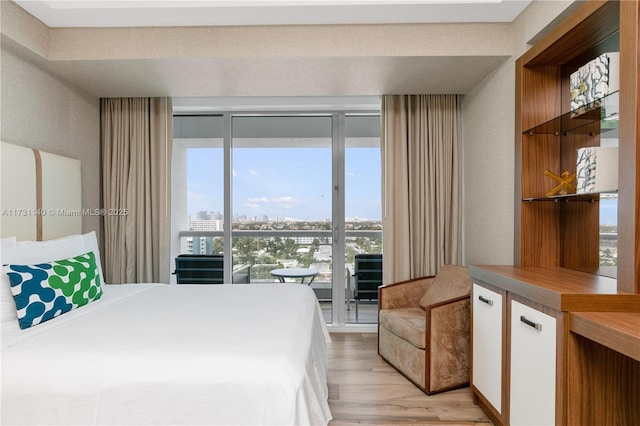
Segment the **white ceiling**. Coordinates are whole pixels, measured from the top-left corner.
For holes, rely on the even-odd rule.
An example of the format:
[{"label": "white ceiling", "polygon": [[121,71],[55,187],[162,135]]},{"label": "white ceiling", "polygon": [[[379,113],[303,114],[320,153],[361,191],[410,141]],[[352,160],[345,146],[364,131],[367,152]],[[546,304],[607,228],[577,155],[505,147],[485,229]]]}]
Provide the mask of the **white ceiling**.
[{"label": "white ceiling", "polygon": [[516,0],[328,0],[323,1],[313,0],[243,0],[227,1],[201,0],[197,1],[139,0],[135,1],[109,0],[13,0],[18,4],[50,27],[128,27],[153,26],[259,25],[342,24],[476,22],[511,22],[532,1]]},{"label": "white ceiling", "polygon": [[[370,56],[366,54],[331,58],[312,54],[300,57],[270,57],[207,58],[193,57],[135,58],[124,61],[116,58],[64,60],[49,60],[46,65],[49,70],[98,97],[141,96],[173,96],[178,110],[210,110],[213,102],[221,97],[243,97],[247,99],[259,97],[281,97],[283,105],[292,105],[285,97],[306,97],[312,104],[321,97],[359,96],[355,102],[361,109],[368,109],[368,105],[379,104],[379,95],[389,93],[467,93],[510,55],[473,54],[399,55]],[[336,24],[471,23],[511,22],[532,2],[516,0],[386,0],[308,1],[301,0],[221,1],[83,0],[13,0],[21,7],[51,28],[131,27]],[[267,109],[264,103],[259,102],[261,109]],[[354,104],[345,98],[347,106]]]}]

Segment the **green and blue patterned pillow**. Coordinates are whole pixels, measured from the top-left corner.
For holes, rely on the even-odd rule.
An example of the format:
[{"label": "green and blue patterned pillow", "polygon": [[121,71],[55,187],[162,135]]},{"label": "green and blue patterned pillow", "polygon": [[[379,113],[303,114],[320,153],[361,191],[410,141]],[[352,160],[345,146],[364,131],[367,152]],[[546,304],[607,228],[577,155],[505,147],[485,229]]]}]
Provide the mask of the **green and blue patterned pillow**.
[{"label": "green and blue patterned pillow", "polygon": [[3,265],[3,271],[8,275],[11,285],[11,291],[15,301],[20,328],[25,329],[43,322],[99,299],[103,293],[100,276],[98,272],[95,255],[92,251],[81,255],[66,259],[31,265]]}]

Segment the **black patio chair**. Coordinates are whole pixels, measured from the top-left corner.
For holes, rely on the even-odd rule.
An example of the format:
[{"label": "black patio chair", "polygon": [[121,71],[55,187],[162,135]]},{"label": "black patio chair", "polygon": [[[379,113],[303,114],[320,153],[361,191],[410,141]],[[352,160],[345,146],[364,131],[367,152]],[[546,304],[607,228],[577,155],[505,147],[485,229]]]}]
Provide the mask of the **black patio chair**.
[{"label": "black patio chair", "polygon": [[[195,254],[183,254],[176,257],[176,269],[175,271],[177,284],[224,284],[224,256],[221,254],[201,255]],[[242,265],[234,269],[232,276],[232,283],[250,283],[250,265]]]},{"label": "black patio chair", "polygon": [[378,299],[378,289],[382,284],[382,273],[383,265],[382,254],[359,254],[354,256],[354,291],[353,298],[355,303],[356,323],[358,320],[358,303],[377,303]]}]

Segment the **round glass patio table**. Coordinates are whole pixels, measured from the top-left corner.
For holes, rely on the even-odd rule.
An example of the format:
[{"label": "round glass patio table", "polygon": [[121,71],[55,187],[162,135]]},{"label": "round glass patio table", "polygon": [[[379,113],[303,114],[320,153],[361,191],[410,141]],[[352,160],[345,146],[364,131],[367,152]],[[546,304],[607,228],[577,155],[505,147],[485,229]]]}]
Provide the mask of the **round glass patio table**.
[{"label": "round glass patio table", "polygon": [[282,268],[270,271],[271,275],[278,278],[281,283],[285,283],[285,278],[299,278],[301,279],[300,283],[305,284],[305,279],[309,279],[306,283],[308,286],[312,283],[315,277],[320,271],[314,269],[308,268]]}]

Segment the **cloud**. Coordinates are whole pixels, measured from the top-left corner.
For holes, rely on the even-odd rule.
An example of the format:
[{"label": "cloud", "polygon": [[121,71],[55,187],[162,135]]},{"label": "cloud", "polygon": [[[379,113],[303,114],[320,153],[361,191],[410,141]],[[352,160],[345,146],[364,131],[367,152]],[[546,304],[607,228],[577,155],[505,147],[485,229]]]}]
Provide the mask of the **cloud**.
[{"label": "cloud", "polygon": [[296,198],[289,196],[284,196],[286,197],[282,197],[276,198],[272,200],[275,205],[281,208],[286,209],[293,209],[294,205],[298,200]]},{"label": "cloud", "polygon": [[244,205],[248,208],[255,209],[263,208],[271,206],[274,207],[274,206],[283,209],[293,209],[295,204],[299,202],[297,198],[290,196],[285,196],[281,197],[273,198],[260,197],[256,197],[247,199]]},{"label": "cloud", "polygon": [[245,207],[249,209],[255,210],[264,208],[265,205],[269,203],[269,199],[265,197],[255,197],[253,198],[249,198],[244,204]]},{"label": "cloud", "polygon": [[267,203],[270,201],[265,197],[260,197],[258,198],[250,198],[246,201],[249,203],[258,204],[262,204]]},{"label": "cloud", "polygon": [[274,201],[285,202],[289,203],[294,202],[298,201],[297,200],[295,197],[287,196],[283,197],[275,198]]},{"label": "cloud", "polygon": [[254,170],[249,170],[249,174],[255,176],[259,174],[258,171]]}]

